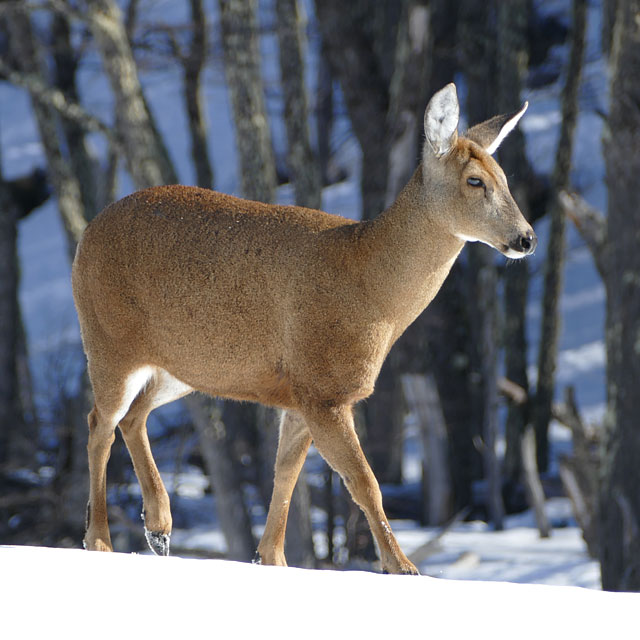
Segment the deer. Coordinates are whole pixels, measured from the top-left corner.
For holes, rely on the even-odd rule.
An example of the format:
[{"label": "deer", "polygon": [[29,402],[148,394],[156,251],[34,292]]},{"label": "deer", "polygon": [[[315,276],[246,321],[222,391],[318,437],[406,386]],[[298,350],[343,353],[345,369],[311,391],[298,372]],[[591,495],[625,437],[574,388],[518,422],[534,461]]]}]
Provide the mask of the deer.
[{"label": "deer", "polygon": [[358,221],[303,207],[255,202],[196,187],[176,185],[143,189],[107,206],[87,227],[79,243],[72,268],[72,286],[95,404],[88,416],[89,497],[84,545],[88,550],[112,551],[106,504],[106,467],[116,427],[120,428],[141,487],[145,535],[152,552],[168,556],[172,523],[169,499],[152,454],[145,424],[150,411],[195,391],[221,398],[259,403],[281,409],[273,491],[264,530],[256,552],[262,564],[285,566],[284,542],[290,499],[311,443],[341,478],[367,519],[378,548],[383,572],[418,575],[418,570],[400,548],[383,509],[381,491],[364,454],[354,427],[354,405],[370,396],[383,362],[393,344],[434,298],[466,242],[483,242],[513,260],[533,253],[538,239],[510,194],[506,176],[492,155],[524,114],[528,103],[515,113],[494,117],[458,135],[460,107],[453,82],[434,94],[424,111],[424,142],[420,164],[393,204],[372,220]]}]

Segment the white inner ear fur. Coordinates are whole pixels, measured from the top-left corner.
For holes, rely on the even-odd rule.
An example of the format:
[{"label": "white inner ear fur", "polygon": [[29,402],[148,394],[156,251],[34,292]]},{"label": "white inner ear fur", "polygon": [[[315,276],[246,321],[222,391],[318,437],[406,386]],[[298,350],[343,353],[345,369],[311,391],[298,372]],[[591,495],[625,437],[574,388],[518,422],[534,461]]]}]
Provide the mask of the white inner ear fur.
[{"label": "white inner ear fur", "polygon": [[425,112],[424,121],[425,136],[436,156],[440,157],[448,152],[451,148],[455,139],[459,118],[459,105],[455,85],[451,82],[432,97]]},{"label": "white inner ear fur", "polygon": [[504,124],[498,135],[490,145],[484,150],[491,155],[496,151],[502,142],[507,136],[516,126],[528,108],[528,101],[526,101],[520,111]]}]

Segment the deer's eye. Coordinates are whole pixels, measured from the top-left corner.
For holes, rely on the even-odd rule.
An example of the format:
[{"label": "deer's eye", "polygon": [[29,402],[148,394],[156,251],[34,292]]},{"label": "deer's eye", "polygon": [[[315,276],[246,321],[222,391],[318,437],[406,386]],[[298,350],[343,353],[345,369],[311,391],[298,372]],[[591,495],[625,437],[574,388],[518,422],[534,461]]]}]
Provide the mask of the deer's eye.
[{"label": "deer's eye", "polygon": [[485,186],[484,182],[479,178],[475,177],[469,177],[467,180],[468,185],[469,185],[473,187],[480,187],[484,188]]}]

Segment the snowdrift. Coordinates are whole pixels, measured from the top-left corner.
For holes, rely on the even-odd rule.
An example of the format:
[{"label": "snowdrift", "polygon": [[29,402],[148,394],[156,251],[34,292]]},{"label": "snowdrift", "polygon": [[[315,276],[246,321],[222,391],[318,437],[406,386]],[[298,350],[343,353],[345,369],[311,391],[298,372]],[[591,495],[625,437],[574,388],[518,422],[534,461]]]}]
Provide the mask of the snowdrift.
[{"label": "snowdrift", "polygon": [[0,604],[3,638],[34,638],[47,637],[90,638],[270,638],[396,638],[405,636],[439,638],[622,638],[637,637],[640,594],[616,594],[573,587],[458,581],[421,577],[267,567],[217,560],[200,560],[29,547],[0,547]]}]

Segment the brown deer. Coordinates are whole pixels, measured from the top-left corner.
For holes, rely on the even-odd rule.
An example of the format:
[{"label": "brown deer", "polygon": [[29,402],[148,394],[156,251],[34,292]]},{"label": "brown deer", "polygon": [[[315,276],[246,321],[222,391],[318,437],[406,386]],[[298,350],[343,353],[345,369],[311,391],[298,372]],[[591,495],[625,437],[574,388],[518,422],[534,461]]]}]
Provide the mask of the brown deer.
[{"label": "brown deer", "polygon": [[106,508],[106,469],[116,425],[121,429],[142,489],[147,539],[153,552],[167,556],[172,522],[168,497],[151,453],[145,422],[150,411],[195,390],[221,397],[262,403],[283,409],[271,504],[258,552],[263,564],[285,565],[284,537],[291,494],[312,440],[324,459],[341,475],[356,503],[363,509],[379,547],[383,571],[417,575],[417,570],[401,551],[385,515],[378,485],[354,432],[353,405],[370,395],[389,348],[436,295],[466,241],[482,241],[510,258],[520,258],[534,251],[537,238],[512,198],[503,172],[491,155],[526,110],[493,118],[458,137],[459,108],[455,86],[451,83],[432,97],[424,116],[425,141],[422,162],[395,202],[374,220],[358,222],[303,207],[262,204],[194,187],[170,186],[141,190],[109,206],[89,224],[78,247],[72,271],[72,285],[96,403],[89,415],[90,495],[84,544],[90,550],[112,551]]}]

